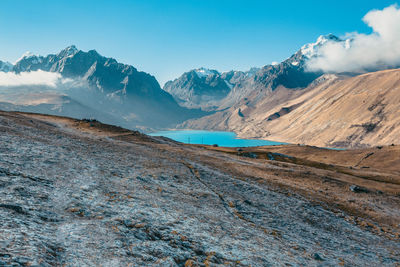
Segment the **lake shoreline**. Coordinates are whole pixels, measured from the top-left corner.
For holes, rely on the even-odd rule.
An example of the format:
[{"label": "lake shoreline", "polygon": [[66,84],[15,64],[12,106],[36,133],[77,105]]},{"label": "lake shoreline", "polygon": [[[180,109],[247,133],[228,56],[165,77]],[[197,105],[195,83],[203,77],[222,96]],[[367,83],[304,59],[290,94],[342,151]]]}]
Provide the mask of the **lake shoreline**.
[{"label": "lake shoreline", "polygon": [[268,140],[256,139],[250,139],[238,138],[238,135],[236,133],[227,131],[219,131],[197,130],[191,130],[188,129],[184,130],[176,130],[160,131],[148,134],[151,136],[163,136],[179,142],[187,144],[206,145],[216,145],[226,147],[249,147],[262,146],[283,145],[288,143],[272,141]]}]

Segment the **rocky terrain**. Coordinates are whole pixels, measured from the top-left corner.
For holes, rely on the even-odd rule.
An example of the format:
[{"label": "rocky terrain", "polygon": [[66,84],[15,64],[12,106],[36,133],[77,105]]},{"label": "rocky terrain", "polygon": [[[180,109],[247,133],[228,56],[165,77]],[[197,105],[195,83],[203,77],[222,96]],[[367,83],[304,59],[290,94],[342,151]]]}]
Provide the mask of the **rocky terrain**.
[{"label": "rocky terrain", "polygon": [[[0,112],[0,262],[1,266],[188,266],[285,266],[289,265],[326,266],[396,266],[400,260],[399,226],[400,186],[395,175],[391,182],[375,179],[375,184],[364,176],[341,172],[334,169],[336,161],[329,163],[333,169],[280,159],[289,157],[277,152],[266,159],[251,151],[217,151],[204,147],[179,144],[167,139],[151,137],[135,132],[89,120],[79,120],[35,114]],[[362,164],[354,167],[356,172],[362,171]]]}]

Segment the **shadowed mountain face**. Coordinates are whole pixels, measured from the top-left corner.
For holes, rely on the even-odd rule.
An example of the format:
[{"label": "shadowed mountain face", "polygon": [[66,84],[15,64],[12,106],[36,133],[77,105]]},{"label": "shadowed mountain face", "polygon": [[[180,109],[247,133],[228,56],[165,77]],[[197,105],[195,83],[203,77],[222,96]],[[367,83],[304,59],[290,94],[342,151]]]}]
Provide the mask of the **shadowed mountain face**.
[{"label": "shadowed mountain face", "polygon": [[103,57],[94,50],[86,52],[79,50],[74,46],[70,46],[63,50],[58,55],[49,55],[45,57],[39,56],[26,56],[16,63],[12,70],[17,73],[40,70],[51,72],[59,72],[63,77],[70,78],[82,77],[91,85],[103,92],[130,96],[134,95],[144,97],[156,97],[154,96],[168,98],[171,103],[171,98],[161,90],[159,85],[154,77],[144,72],[140,72],[132,66],[119,63],[114,59]]},{"label": "shadowed mountain face", "polygon": [[[97,114],[106,113],[108,116],[101,116],[97,119],[104,119],[109,123],[119,124],[129,128],[146,127],[164,127],[175,124],[189,118],[198,116],[202,113],[197,110],[189,110],[178,105],[171,95],[161,89],[157,81],[152,75],[139,71],[132,66],[119,63],[114,59],[103,57],[94,50],[86,52],[79,50],[74,46],[70,46],[55,55],[39,56],[28,54],[24,55],[10,70],[17,74],[39,71],[61,74],[63,81],[55,88],[47,88],[47,91],[58,91],[61,96],[66,95],[76,102],[89,107],[98,111]],[[66,111],[70,108],[64,108],[57,114],[72,116]],[[18,103],[13,103],[15,108],[19,110],[27,110],[25,106],[18,108]],[[87,116],[94,112],[82,112],[81,117]],[[54,108],[50,108],[47,113],[54,114]],[[28,110],[35,110],[35,106],[32,106]],[[64,81],[70,81],[67,86]],[[112,116],[114,121],[108,120]],[[64,106],[71,102],[66,101]],[[0,68],[6,70],[6,64],[5,67]]]}]

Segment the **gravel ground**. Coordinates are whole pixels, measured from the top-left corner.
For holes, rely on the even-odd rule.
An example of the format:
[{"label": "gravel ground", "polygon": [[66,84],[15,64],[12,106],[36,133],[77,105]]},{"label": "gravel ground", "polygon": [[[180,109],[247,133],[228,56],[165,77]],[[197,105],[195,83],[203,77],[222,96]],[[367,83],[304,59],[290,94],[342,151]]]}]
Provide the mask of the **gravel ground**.
[{"label": "gravel ground", "polygon": [[[0,121],[0,266],[259,266],[396,266],[399,262],[400,243],[372,233],[345,220],[345,214],[333,213],[296,195],[284,194],[272,190],[267,186],[242,177],[235,177],[228,173],[192,156],[194,148],[188,149],[187,155],[169,148],[177,145],[173,143],[147,143],[148,140],[129,142],[82,133],[71,129],[18,115],[1,113]],[[221,156],[221,161],[228,159]]]}]

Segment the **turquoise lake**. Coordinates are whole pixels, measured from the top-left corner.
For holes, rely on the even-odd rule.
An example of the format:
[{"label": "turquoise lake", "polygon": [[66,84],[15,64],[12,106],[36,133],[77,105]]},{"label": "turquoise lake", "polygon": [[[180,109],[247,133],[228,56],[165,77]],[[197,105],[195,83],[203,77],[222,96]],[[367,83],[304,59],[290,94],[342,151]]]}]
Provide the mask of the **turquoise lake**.
[{"label": "turquoise lake", "polygon": [[183,143],[212,145],[217,144],[218,146],[231,147],[239,147],[262,146],[267,146],[285,144],[285,143],[270,141],[266,140],[250,139],[244,139],[236,138],[236,134],[232,132],[216,131],[192,130],[175,130],[173,131],[161,131],[149,134],[152,136],[163,136],[174,140]]}]

